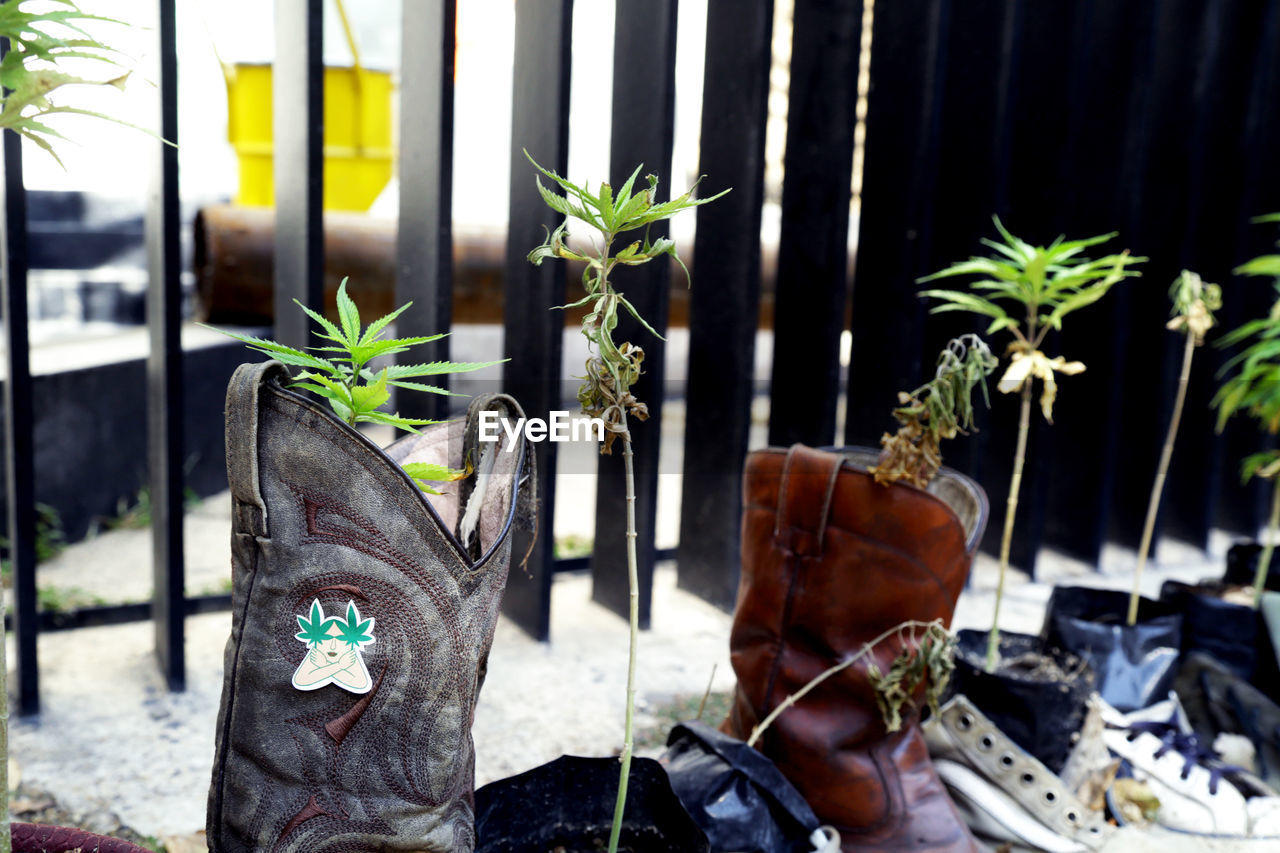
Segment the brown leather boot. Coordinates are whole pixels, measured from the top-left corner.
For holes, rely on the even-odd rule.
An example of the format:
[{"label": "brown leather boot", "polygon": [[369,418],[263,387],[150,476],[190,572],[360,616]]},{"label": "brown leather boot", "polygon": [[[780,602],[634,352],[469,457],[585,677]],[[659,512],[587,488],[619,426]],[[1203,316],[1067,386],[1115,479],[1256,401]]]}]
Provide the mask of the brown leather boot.
[{"label": "brown leather boot", "polygon": [[[796,445],[788,451],[773,449],[752,453],[746,462],[741,583],[731,636],[731,659],[739,681],[725,731],[744,739],[780,701],[887,630],[907,620],[950,620],[987,518],[987,498],[969,478],[943,468],[928,492],[904,485],[879,486],[864,469],[878,458],[873,450],[827,452]],[[866,671],[871,659],[885,673],[904,646],[897,636],[876,646],[873,654],[828,679],[774,721],[757,744],[807,799],[820,821],[840,831],[843,851],[981,851],[956,811],[930,761],[916,711],[904,711],[902,728],[886,733]]]}]

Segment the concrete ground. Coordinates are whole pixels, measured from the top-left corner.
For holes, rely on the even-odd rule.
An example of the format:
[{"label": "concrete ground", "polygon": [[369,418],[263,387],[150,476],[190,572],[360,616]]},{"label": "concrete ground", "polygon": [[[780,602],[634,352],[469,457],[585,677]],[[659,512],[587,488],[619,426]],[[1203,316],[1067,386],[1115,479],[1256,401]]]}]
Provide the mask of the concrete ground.
[{"label": "concrete ground", "polygon": [[[222,678],[222,654],[231,621],[228,612],[191,617],[187,622],[188,689],[181,693],[167,692],[154,664],[152,626],[144,623],[43,634],[39,643],[42,710],[38,716],[12,719],[9,746],[23,781],[48,791],[80,818],[83,827],[105,832],[122,823],[146,835],[190,837],[202,828],[213,755],[214,725]],[[553,585],[551,642],[536,643],[506,620],[500,622],[474,728],[477,785],[528,769],[564,753],[603,755],[616,753],[621,747],[627,637],[625,622],[590,601],[590,577],[564,574]],[[642,636],[639,657],[640,726],[656,724],[652,712],[676,698],[700,697],[710,681],[716,691],[730,690],[734,680],[728,661],[729,615],[675,588],[675,566],[660,566],[655,583],[652,629]],[[40,584],[113,600],[145,599],[150,593],[149,531],[119,529],[73,546],[40,569]],[[1059,579],[1116,587],[1127,585],[1133,554],[1107,553],[1102,574],[1051,554],[1042,561],[1038,582],[1010,581],[1001,623],[1005,630],[1037,631],[1052,582]],[[191,509],[186,520],[189,595],[225,590],[229,571],[229,497],[223,493]],[[556,535],[590,536],[595,480],[579,465],[567,465],[560,484]],[[1216,559],[1193,550],[1164,547],[1143,584],[1153,594],[1165,578],[1195,579],[1221,573],[1221,542]],[[995,582],[995,563],[982,556],[956,613],[955,627],[989,628]],[[678,524],[679,474],[661,474],[659,545],[672,544]],[[666,408],[673,425],[684,421],[677,403]],[[665,447],[663,472],[679,471],[678,459],[667,465]],[[678,426],[670,450],[678,455]]]}]

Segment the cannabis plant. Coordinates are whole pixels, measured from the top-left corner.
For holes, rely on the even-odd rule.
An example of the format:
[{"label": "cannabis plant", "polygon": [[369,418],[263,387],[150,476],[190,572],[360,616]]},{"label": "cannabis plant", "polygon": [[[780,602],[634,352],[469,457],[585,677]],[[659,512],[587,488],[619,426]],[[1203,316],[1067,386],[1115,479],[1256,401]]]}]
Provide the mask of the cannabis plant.
[{"label": "cannabis plant", "polygon": [[1069,242],[1061,236],[1047,247],[1031,245],[1010,233],[996,216],[993,220],[1002,240],[982,239],[982,243],[996,253],[987,257],[974,257],[919,280],[923,282],[952,277],[974,277],[968,291],[933,289],[923,291],[921,295],[940,301],[931,312],[966,311],[990,318],[987,335],[1006,330],[1013,338],[1007,350],[1011,359],[997,386],[1000,393],[1020,393],[1021,401],[1017,439],[1002,536],[995,607],[986,660],[987,670],[994,671],[998,661],[1000,612],[1024,462],[1035,379],[1041,382],[1040,406],[1043,417],[1050,424],[1057,391],[1055,374],[1074,375],[1086,369],[1082,363],[1060,357],[1050,358],[1041,349],[1050,330],[1061,330],[1065,316],[1099,301],[1118,281],[1140,274],[1129,266],[1146,259],[1131,257],[1127,251],[1090,260],[1081,253],[1112,238],[1114,233]]},{"label": "cannabis plant", "polygon": [[[347,295],[345,277],[337,292],[338,325],[294,299],[295,302],[322,330],[313,334],[330,344],[300,350],[272,341],[221,329],[215,329],[284,364],[303,369],[293,377],[292,387],[308,390],[327,400],[336,415],[352,427],[361,422],[381,423],[410,432],[439,421],[407,418],[380,410],[390,399],[392,387],[444,395],[452,394],[444,388],[410,380],[482,369],[502,362],[446,362],[370,366],[373,360],[403,353],[413,346],[438,340],[445,335],[384,339],[387,326],[412,305],[411,301],[363,328],[356,303]],[[440,494],[428,483],[461,479],[470,472],[427,463],[412,463],[402,466],[419,487],[430,494]]]},{"label": "cannabis plant", "polygon": [[[0,5],[0,36],[8,40],[10,49],[0,61],[0,80],[5,92],[0,110],[0,128],[8,128],[29,139],[60,162],[51,142],[64,137],[44,121],[49,117],[62,114],[86,115],[124,124],[114,117],[51,100],[50,96],[62,87],[74,85],[106,85],[122,88],[129,74],[121,64],[124,56],[93,38],[84,26],[96,23],[124,24],[111,18],[83,13],[72,0],[46,0],[42,3],[25,0],[4,0]],[[100,67],[107,77],[90,78],[68,73],[63,64],[67,59]]]},{"label": "cannabis plant", "polygon": [[1152,488],[1137,556],[1133,589],[1131,593],[1126,623],[1132,627],[1137,620],[1141,580],[1154,531],[1155,521],[1179,426],[1189,381],[1193,354],[1215,322],[1212,312],[1221,308],[1221,291],[1218,285],[1204,283],[1198,274],[1184,270],[1169,290],[1173,306],[1173,317],[1167,324],[1167,329],[1184,332],[1185,337],[1182,362],[1174,405]]},{"label": "cannabis plant", "polygon": [[[1248,322],[1222,338],[1219,345],[1228,346],[1249,342],[1245,348],[1224,365],[1220,375],[1231,374],[1218,390],[1210,404],[1218,410],[1217,430],[1221,432],[1229,418],[1241,412],[1255,419],[1262,431],[1273,436],[1280,432],[1280,253],[1258,256],[1235,270],[1237,274],[1273,278],[1278,297],[1267,317]],[[1242,461],[1242,481],[1246,483],[1255,476],[1273,482],[1271,507],[1264,545],[1254,579],[1254,608],[1259,606],[1265,586],[1277,531],[1280,526],[1280,449],[1273,448],[1249,456]],[[1255,218],[1254,222],[1280,222],[1280,213]]]},{"label": "cannabis plant", "polygon": [[[608,183],[601,183],[594,194],[585,183],[579,186],[538,164],[525,152],[539,174],[553,182],[564,195],[547,188],[540,177],[534,176],[538,190],[547,205],[566,218],[527,258],[537,266],[550,257],[585,262],[582,282],[586,296],[566,307],[591,306],[582,322],[582,332],[589,342],[590,357],[577,396],[585,414],[602,419],[606,430],[601,452],[609,455],[616,440],[622,441],[624,463],[627,516],[627,559],[630,596],[629,619],[630,632],[624,738],[619,785],[608,850],[617,853],[633,748],[636,652],[638,637],[638,587],[634,506],[635,498],[632,443],[627,418],[647,419],[647,406],[630,391],[642,373],[643,349],[633,343],[614,341],[619,309],[625,310],[656,337],[662,338],[615,286],[610,276],[621,266],[636,266],[669,255],[688,273],[676,252],[675,242],[667,238],[649,239],[648,226],[723,196],[728,190],[706,199],[693,199],[693,189],[665,203],[656,202],[657,176],[646,175],[646,186],[636,191],[635,183],[643,166],[638,167],[616,192]],[[571,248],[568,229],[570,218],[586,226],[593,236],[591,248]],[[646,228],[643,235],[614,252],[613,245],[620,235]]]},{"label": "cannabis plant", "polygon": [[987,400],[986,378],[996,367],[997,361],[984,341],[976,335],[969,334],[950,340],[939,356],[934,378],[910,393],[899,392],[899,406],[892,413],[901,425],[895,434],[886,433],[881,437],[882,453],[877,465],[868,469],[879,484],[902,481],[924,489],[937,473],[941,465],[940,439],[951,439],[972,429],[973,414],[972,393],[975,386],[979,386]]}]

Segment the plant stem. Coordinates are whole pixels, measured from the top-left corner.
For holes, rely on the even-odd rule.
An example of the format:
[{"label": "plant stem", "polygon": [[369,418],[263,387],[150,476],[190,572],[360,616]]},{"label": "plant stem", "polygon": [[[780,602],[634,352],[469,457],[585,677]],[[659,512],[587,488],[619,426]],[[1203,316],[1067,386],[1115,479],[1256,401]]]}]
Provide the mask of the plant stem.
[{"label": "plant stem", "polygon": [[1150,497],[1142,535],[1138,550],[1133,589],[1130,598],[1127,616],[1127,624],[1132,627],[1137,621],[1141,581],[1154,532],[1154,528],[1161,495],[1170,464],[1182,412],[1185,401],[1195,344],[1195,334],[1187,331],[1182,363],[1173,411],[1163,447]]},{"label": "plant stem", "polygon": [[827,679],[852,665],[873,651],[875,646],[896,633],[929,628],[934,625],[943,628],[941,619],[930,622],[910,620],[886,630],[870,641],[864,644],[862,649],[855,654],[819,674],[793,694],[787,696],[759,723],[753,729],[746,743],[748,747],[754,747],[761,736],[783,711],[792,706]]},{"label": "plant stem", "polygon": [[608,849],[609,853],[617,853],[623,819],[633,747],[633,727],[636,690],[635,686],[639,627],[639,589],[636,544],[635,504],[636,500],[631,436],[628,430],[622,433],[626,491],[627,529],[627,553],[629,592],[629,651],[624,735],[618,791]]},{"label": "plant stem", "polygon": [[999,570],[992,627],[989,633],[986,666],[987,672],[994,672],[999,660],[999,617],[1009,562],[1011,545],[1021,480],[1023,471],[1029,427],[1032,398],[1032,383],[1029,377],[1023,384],[1020,410],[1019,427],[1012,474],[1010,483],[1001,543]]},{"label": "plant stem", "polygon": [[1254,591],[1253,606],[1255,610],[1259,609],[1266,582],[1278,527],[1280,527],[1280,475],[1274,479],[1272,502],[1270,516],[1266,533],[1266,541],[1260,557],[1254,579]]}]

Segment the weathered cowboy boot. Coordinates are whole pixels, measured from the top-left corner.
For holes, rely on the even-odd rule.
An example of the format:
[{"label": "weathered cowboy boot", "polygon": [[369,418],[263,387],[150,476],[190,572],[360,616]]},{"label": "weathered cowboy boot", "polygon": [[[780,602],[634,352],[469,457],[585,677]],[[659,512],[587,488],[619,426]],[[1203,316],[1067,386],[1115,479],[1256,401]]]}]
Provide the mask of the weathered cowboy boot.
[{"label": "weathered cowboy boot", "polygon": [[[208,846],[215,853],[247,851],[424,851],[450,853],[473,850],[474,752],[470,729],[504,590],[524,461],[524,443],[475,443],[478,412],[490,409],[509,419],[522,415],[512,398],[494,394],[473,401],[467,421],[433,426],[382,451],[321,407],[283,387],[286,371],[274,362],[240,367],[231,380],[227,401],[228,471],[233,500],[233,624],[227,648],[207,825]],[[397,463],[436,462],[462,468],[465,449],[477,473],[428,500]]]},{"label": "weathered cowboy boot", "polygon": [[[986,522],[987,502],[980,488],[966,477],[943,468],[927,492],[905,485],[880,486],[864,469],[878,458],[873,450],[820,451],[797,445],[786,451],[772,449],[751,453],[745,466],[742,574],[731,637],[731,658],[739,682],[724,731],[744,739],[779,702],[883,633],[908,620],[950,620]],[[774,720],[757,744],[809,802],[821,823],[831,825],[840,833],[843,851],[969,851],[982,849],[968,832],[931,764],[916,711],[905,712],[901,730],[886,732],[867,673],[871,661],[886,673],[903,647],[901,636],[877,644],[871,655],[825,681]]]}]

